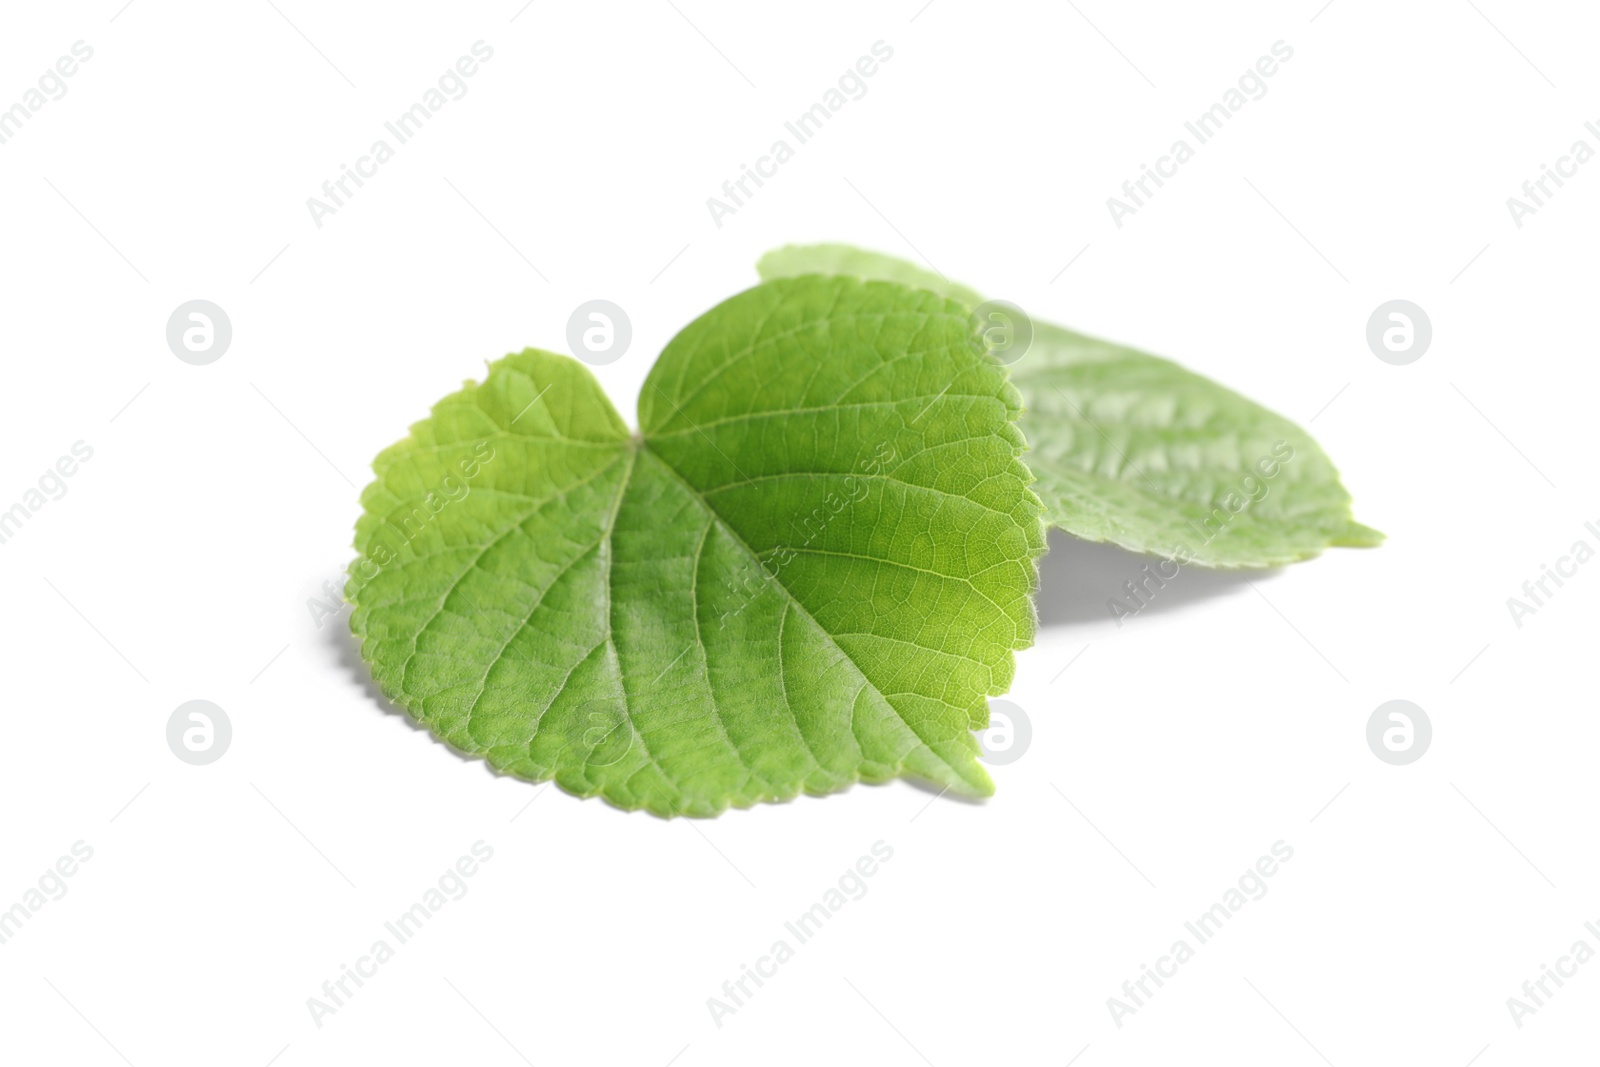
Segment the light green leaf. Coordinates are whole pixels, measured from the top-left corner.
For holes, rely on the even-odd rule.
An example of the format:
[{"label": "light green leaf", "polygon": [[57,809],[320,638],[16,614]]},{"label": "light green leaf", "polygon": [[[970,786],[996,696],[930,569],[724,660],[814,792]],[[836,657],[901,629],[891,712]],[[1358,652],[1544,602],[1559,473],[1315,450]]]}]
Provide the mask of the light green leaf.
[{"label": "light green leaf", "polygon": [[[1329,546],[1373,546],[1384,536],[1352,519],[1349,496],[1329,459],[1307,432],[1285,418],[1170,361],[1034,320],[1032,345],[1011,365],[1011,377],[1026,407],[1020,424],[1031,446],[1028,458],[1050,524],[1081,538],[1218,568],[1264,567],[1310,558]],[[887,277],[950,295],[974,307],[981,301],[974,292],[901,260],[840,245],[793,246],[765,255],[757,266],[763,278],[838,273],[862,277]]]},{"label": "light green leaf", "polygon": [[908,775],[972,796],[993,791],[971,730],[988,725],[987,698],[1009,688],[1015,651],[1030,645],[1042,510],[1023,462],[1017,393],[977,350],[962,305],[900,284],[816,277],[767,283],[730,299],[685,328],[665,349],[640,394],[640,433],[631,435],[586,367],[566,357],[529,349],[492,364],[486,381],[449,396],[373,464],[378,479],[363,492],[350,589],[353,628],[382,691],[450,744],[506,773],[663,815],[697,815]]},{"label": "light green leaf", "polygon": [[973,290],[909,262],[890,256],[841,244],[791,245],[768,252],[759,261],[757,269],[763,280],[809,274],[844,275],[897,282],[911,287],[929,290],[958,301],[970,309],[981,303],[983,298]]}]

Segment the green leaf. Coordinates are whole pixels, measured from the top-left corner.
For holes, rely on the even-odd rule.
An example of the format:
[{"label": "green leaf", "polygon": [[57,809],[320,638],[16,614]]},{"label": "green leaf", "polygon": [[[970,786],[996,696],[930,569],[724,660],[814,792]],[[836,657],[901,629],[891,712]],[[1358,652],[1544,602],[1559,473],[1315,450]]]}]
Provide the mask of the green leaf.
[{"label": "green leaf", "polygon": [[969,308],[977,306],[984,298],[971,289],[898,258],[841,244],[791,245],[766,253],[758,263],[757,269],[763,280],[809,274],[843,275],[897,282],[910,287],[925,289],[958,301]]},{"label": "green leaf", "polygon": [[447,397],[373,464],[377,478],[363,493],[350,588],[353,629],[382,692],[460,751],[485,757],[496,770],[663,815],[711,816],[725,809],[910,775],[969,796],[993,791],[971,730],[988,725],[987,698],[1009,688],[1015,651],[1031,644],[1035,622],[1031,600],[1044,531],[1016,425],[1021,403],[1002,372],[981,356],[960,304],[895,284],[815,277],[765,283],[710,310],[671,341],[646,380],[639,403],[640,433],[631,435],[586,367],[566,357],[530,349],[492,363],[487,380]]},{"label": "green leaf", "polygon": [[[1028,457],[1050,524],[1086,540],[1111,542],[1132,550],[1218,568],[1264,567],[1310,558],[1329,546],[1373,546],[1384,536],[1352,519],[1349,496],[1329,458],[1299,426],[1226,388],[1166,360],[1034,320],[1032,345],[1011,366],[1011,377],[1025,404],[1021,426],[1031,447]],[[955,297],[972,307],[981,302],[976,293],[904,261],[839,245],[790,246],[764,256],[757,267],[763,278],[838,273],[862,277],[888,277]]]}]

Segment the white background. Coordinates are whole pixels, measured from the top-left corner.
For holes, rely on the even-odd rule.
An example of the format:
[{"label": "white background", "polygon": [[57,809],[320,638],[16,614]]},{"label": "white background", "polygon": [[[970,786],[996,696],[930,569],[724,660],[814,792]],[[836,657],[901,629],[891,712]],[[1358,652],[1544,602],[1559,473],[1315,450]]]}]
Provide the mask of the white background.
[{"label": "white background", "polygon": [[[1600,519],[1594,464],[1596,162],[1517,229],[1504,202],[1600,118],[1595,13],[1576,3],[1336,0],[1289,3],[717,2],[371,4],[100,2],[8,7],[0,40],[0,106],[10,106],[78,39],[95,55],[0,151],[5,388],[0,508],[11,506],[79,439],[94,456],[0,551],[7,732],[0,760],[0,909],[16,902],[79,839],[94,855],[0,952],[0,1055],[6,1062],[96,1064],[574,1063],[1022,1063],[1495,1064],[1571,1062],[1593,1051],[1600,962],[1588,964],[1518,1029],[1505,1003],[1600,920],[1593,655],[1600,562],[1586,567],[1518,629],[1505,602]],[[505,778],[452,753],[373,696],[340,619],[316,627],[306,602],[343,571],[369,459],[489,359],[530,344],[562,351],[571,309],[602,296],[631,315],[634,347],[598,375],[626,414],[658,350],[683,323],[753,281],[758,254],[786,242],[832,239],[915,258],[1042,317],[1169,355],[1312,427],[1385,544],[1242,580],[1188,576],[1119,630],[1103,609],[1137,559],[1052,538],[1037,647],[1020,654],[1013,699],[1032,718],[1033,742],[986,804],[959,803],[901,782],[696,822],[658,820]],[[1281,39],[1295,50],[1268,87],[1120,230],[1104,204]],[[456,900],[319,1029],[305,1005],[480,838],[495,852]],[[895,850],[869,887],[719,1029],[705,1005],[879,839]],[[704,204],[880,39],[895,50],[867,87],[720,229]],[[495,57],[320,230],[304,205],[481,38]],[[1295,855],[1211,943],[1119,1028],[1106,1004],[1280,839]],[[1390,367],[1365,346],[1367,315],[1393,297],[1427,309],[1435,340],[1420,362]],[[188,366],[166,348],[168,314],[195,297],[227,309],[235,339],[214,365]],[[1380,763],[1363,736],[1375,706],[1415,700],[1433,720],[1433,747],[1410,767]],[[225,708],[234,740],[219,763],[193,768],[167,750],[167,717],[195,697]]]}]

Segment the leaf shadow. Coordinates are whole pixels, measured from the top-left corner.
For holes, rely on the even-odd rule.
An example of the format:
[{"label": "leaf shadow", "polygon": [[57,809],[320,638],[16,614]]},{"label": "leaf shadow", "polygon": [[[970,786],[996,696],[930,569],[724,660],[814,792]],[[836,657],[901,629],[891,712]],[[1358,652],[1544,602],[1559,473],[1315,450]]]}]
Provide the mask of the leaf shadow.
[{"label": "leaf shadow", "polygon": [[[339,667],[351,681],[361,687],[374,705],[385,715],[397,718],[413,729],[433,735],[427,726],[413,717],[387,697],[376,682],[366,661],[361,657],[359,641],[350,628],[347,610],[328,622],[322,629],[322,639],[335,656]],[[440,741],[452,751],[459,751],[447,743]]]},{"label": "leaf shadow", "polygon": [[[1143,566],[1160,562],[1156,557],[1137,554],[1112,544],[1083,541],[1054,528],[1048,533],[1049,551],[1041,562],[1039,587],[1036,602],[1041,627],[1116,623],[1107,601],[1118,600],[1131,607],[1137,605],[1125,589],[1126,582],[1144,579]],[[1176,613],[1189,607],[1239,593],[1249,582],[1277,575],[1278,569],[1238,570],[1214,570],[1191,565],[1184,568],[1158,588],[1152,581],[1146,585],[1146,604],[1137,613],[1138,617]]]}]

